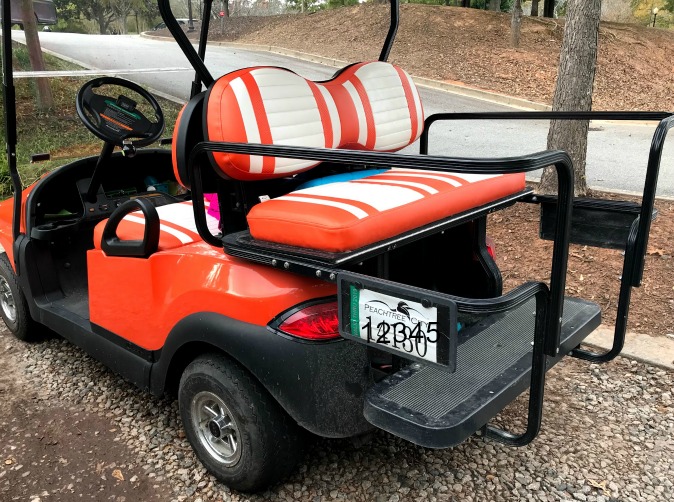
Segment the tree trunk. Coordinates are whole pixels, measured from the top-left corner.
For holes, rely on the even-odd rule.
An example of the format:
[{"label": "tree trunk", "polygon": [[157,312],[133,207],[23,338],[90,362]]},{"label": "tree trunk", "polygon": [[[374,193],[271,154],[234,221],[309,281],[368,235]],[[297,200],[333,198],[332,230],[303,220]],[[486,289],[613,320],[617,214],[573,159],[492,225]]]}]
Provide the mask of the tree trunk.
[{"label": "tree trunk", "polygon": [[518,48],[520,44],[521,27],[522,17],[523,13],[521,5],[521,0],[515,0],[513,4],[512,10],[511,25],[511,42],[513,47]]},{"label": "tree trunk", "polygon": [[99,32],[103,35],[107,33],[107,30],[109,23],[107,20],[106,15],[102,12],[98,14],[97,19],[96,19],[99,26]]},{"label": "tree trunk", "polygon": [[[558,74],[553,103],[553,111],[590,111],[592,107],[592,96],[597,57],[599,24],[601,9],[601,0],[569,0]],[[574,190],[576,196],[587,195],[587,186],[585,170],[589,121],[551,121],[548,137],[548,149],[559,149],[567,151],[573,160],[575,177]],[[542,193],[557,193],[557,180],[555,170],[547,167],[542,177],[539,189]]]},{"label": "tree trunk", "polygon": [[489,0],[489,10],[496,11],[500,11],[500,0]]},{"label": "tree trunk", "polygon": [[538,16],[539,0],[532,0],[531,11],[531,15],[532,17],[536,17]]},{"label": "tree trunk", "polygon": [[[37,23],[32,0],[22,0],[21,4],[23,27],[25,34],[26,45],[28,50],[31,66],[34,71],[45,71],[44,61],[38,34],[37,29]],[[39,111],[44,111],[53,107],[53,99],[50,84],[48,78],[36,78],[37,92],[37,107]]]},{"label": "tree trunk", "polygon": [[553,18],[554,16],[555,0],[544,0],[544,2],[543,13],[544,17]]}]

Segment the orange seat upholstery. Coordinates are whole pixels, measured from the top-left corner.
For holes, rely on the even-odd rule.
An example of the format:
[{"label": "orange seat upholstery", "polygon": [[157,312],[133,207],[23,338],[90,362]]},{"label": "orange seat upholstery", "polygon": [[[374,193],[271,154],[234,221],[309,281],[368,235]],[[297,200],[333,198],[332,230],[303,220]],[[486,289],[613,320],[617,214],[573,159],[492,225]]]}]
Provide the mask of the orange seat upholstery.
[{"label": "orange seat upholstery", "polygon": [[[201,241],[194,220],[193,208],[191,202],[182,202],[156,207],[160,222],[160,236],[158,251],[164,251],[180,247],[194,242]],[[121,240],[139,240],[143,238],[145,223],[144,216],[139,210],[125,216],[117,227],[117,237]],[[94,231],[94,245],[96,249],[101,249],[101,243],[104,228],[108,220],[106,219],[97,224]],[[214,233],[218,232],[218,220],[207,213],[207,219],[210,230]],[[208,207],[208,201],[205,206]]]},{"label": "orange seat upholstery", "polygon": [[521,191],[525,188],[524,174],[491,175],[450,174],[442,172],[405,169],[392,169],[386,172],[355,180],[327,184],[299,190],[254,206],[247,216],[251,234],[254,238],[289,245],[334,252],[350,251],[368,245]]}]

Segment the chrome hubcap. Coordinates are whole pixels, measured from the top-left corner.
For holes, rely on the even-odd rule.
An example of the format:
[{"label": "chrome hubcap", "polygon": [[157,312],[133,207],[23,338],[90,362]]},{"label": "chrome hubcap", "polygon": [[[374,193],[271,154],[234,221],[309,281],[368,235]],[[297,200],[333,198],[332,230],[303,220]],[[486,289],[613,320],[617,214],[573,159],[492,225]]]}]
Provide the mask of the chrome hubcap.
[{"label": "chrome hubcap", "polygon": [[223,400],[213,393],[206,391],[202,391],[193,398],[191,406],[192,421],[196,428],[197,436],[202,445],[215,460],[227,466],[235,465],[241,457],[240,436],[238,426],[231,412]]},{"label": "chrome hubcap", "polygon": [[4,277],[0,277],[0,305],[6,318],[12,322],[16,321],[17,314],[15,302],[11,290],[7,281]]}]

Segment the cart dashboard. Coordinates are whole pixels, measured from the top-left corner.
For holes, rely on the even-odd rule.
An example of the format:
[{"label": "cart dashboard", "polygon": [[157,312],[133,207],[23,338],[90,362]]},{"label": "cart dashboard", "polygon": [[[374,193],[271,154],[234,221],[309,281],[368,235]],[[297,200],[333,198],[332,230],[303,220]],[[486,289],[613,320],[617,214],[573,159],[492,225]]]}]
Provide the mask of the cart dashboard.
[{"label": "cart dashboard", "polygon": [[[87,201],[83,196],[99,157],[91,157],[79,160],[61,167],[40,180],[30,194],[27,203],[27,224],[31,237],[39,239],[52,239],[68,234],[86,222],[97,222],[108,217],[121,204],[132,199],[142,197],[151,200],[156,207],[189,198],[189,194],[176,191],[176,182],[172,167],[170,151],[161,149],[141,150],[134,158],[126,158],[117,153],[111,157],[103,175],[100,189],[94,202]],[[173,190],[174,196],[167,192]]]}]

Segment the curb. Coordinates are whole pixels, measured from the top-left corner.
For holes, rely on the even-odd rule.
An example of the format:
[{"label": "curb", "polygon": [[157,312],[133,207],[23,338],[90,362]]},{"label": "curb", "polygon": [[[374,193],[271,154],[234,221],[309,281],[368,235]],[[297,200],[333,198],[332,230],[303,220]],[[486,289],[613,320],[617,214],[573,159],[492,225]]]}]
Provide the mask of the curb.
[{"label": "curb", "polygon": [[[551,106],[523,99],[460,84],[451,83],[412,75],[413,81],[420,86],[448,92],[455,94],[524,110],[539,111],[548,111],[553,110]],[[341,68],[350,63],[345,61],[281,47],[263,44],[251,44],[235,42],[219,42],[209,42],[209,45],[259,51],[269,52],[298,59],[304,61],[317,63],[336,68]],[[143,32],[139,35],[145,38],[168,41],[172,39]]]},{"label": "curb", "polygon": [[[524,99],[461,84],[442,81],[411,75],[414,82],[419,86],[438,90],[495,104],[506,106],[524,111],[552,111],[552,106]],[[316,63],[337,68],[342,68],[350,62],[277,46],[262,44],[251,44],[236,42],[225,42],[211,41],[209,45],[267,52],[295,58],[303,61]],[[629,121],[591,120],[592,124],[623,124],[652,126],[653,122]],[[169,41],[174,40],[168,37],[153,35],[148,32],[141,32],[140,37],[156,40]]]},{"label": "curb", "polygon": [[[630,359],[636,360],[647,364],[669,370],[674,370],[674,335],[662,336],[654,336],[646,334],[640,334],[627,332],[625,340],[625,344],[620,356]],[[614,329],[603,324],[591,334],[583,341],[583,345],[588,345],[600,349],[607,350],[611,348],[613,343]]]}]

